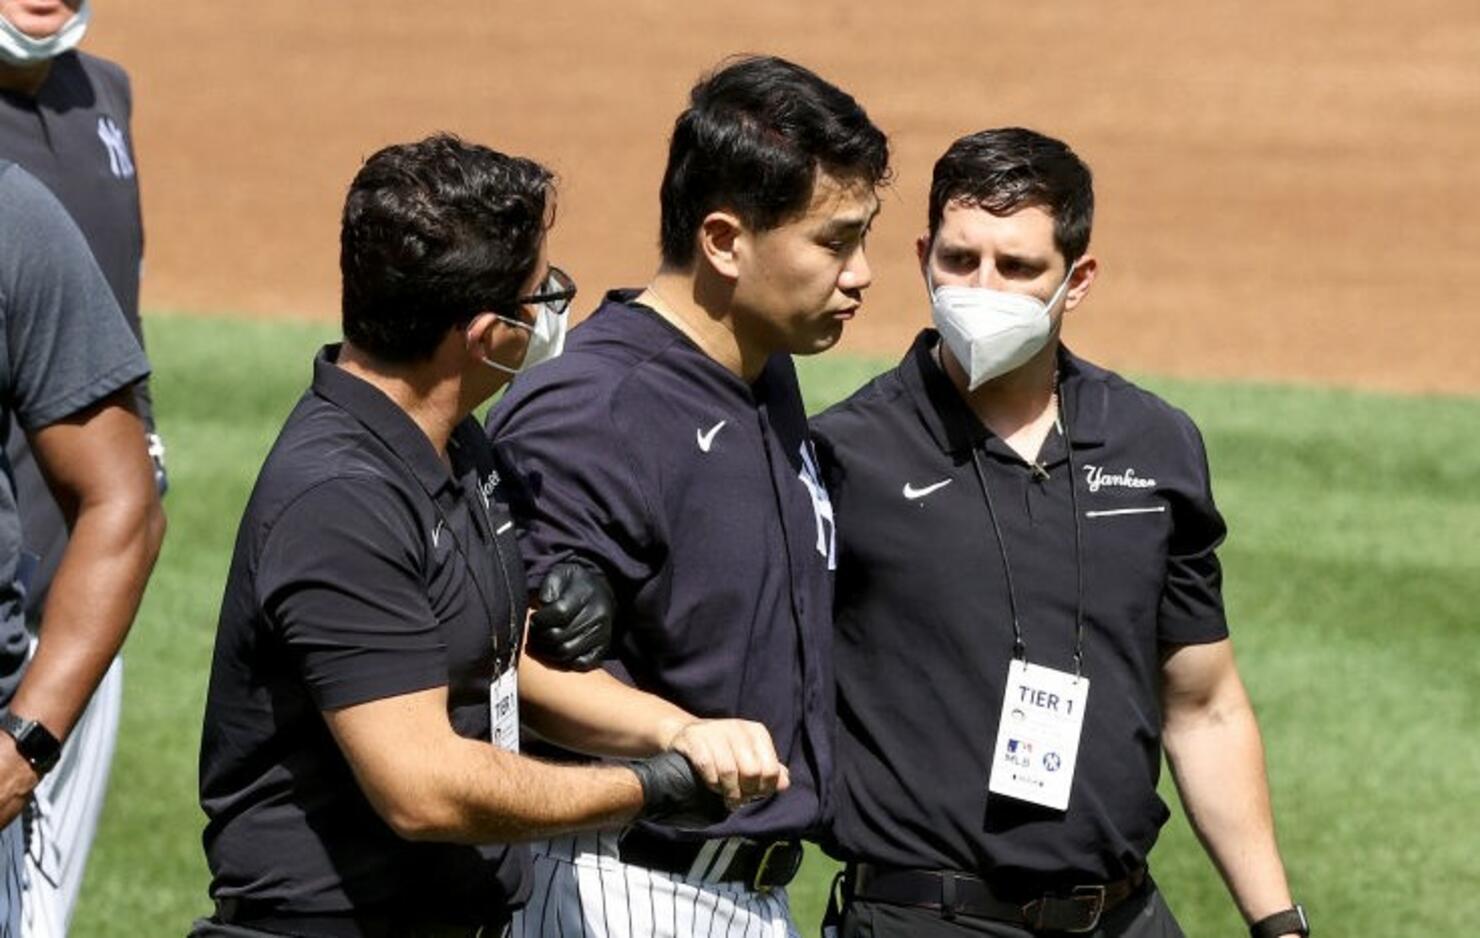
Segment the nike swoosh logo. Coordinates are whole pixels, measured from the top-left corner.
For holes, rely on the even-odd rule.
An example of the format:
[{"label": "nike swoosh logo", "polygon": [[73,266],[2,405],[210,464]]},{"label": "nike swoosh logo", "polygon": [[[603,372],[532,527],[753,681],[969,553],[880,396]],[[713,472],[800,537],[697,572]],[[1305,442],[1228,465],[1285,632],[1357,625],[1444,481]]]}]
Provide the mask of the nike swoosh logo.
[{"label": "nike swoosh logo", "polygon": [[953,480],[949,478],[920,488],[915,488],[912,484],[906,483],[903,488],[903,494],[906,499],[912,500],[916,500],[932,493],[950,484]]},{"label": "nike swoosh logo", "polygon": [[444,522],[439,520],[434,527],[431,537],[432,543],[434,548],[438,548],[439,544],[440,535],[444,526]]},{"label": "nike swoosh logo", "polygon": [[696,437],[698,446],[701,451],[705,453],[710,452],[715,437],[721,428],[725,427],[727,420],[721,420],[707,431],[696,430]]}]

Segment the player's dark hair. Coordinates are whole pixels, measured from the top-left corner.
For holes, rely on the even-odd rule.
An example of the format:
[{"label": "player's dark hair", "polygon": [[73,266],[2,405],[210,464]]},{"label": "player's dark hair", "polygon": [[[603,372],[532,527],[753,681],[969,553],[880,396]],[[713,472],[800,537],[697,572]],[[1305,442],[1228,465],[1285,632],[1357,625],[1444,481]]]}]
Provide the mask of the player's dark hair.
[{"label": "player's dark hair", "polygon": [[344,207],[341,232],[342,320],[345,339],[386,362],[409,363],[428,359],[451,328],[463,326],[480,311],[513,312],[522,287],[533,274],[548,221],[548,207],[553,195],[553,175],[541,165],[441,133],[418,142],[389,146],[369,157],[352,182]]},{"label": "player's dark hair", "polygon": [[661,248],[664,264],[685,269],[693,263],[699,226],[706,214],[721,208],[734,212],[749,228],[766,231],[807,210],[818,168],[843,181],[882,185],[889,177],[887,138],[852,97],[805,68],[776,57],[752,56],[732,60],[699,81],[691,91],[689,107],[677,117],[670,143],[668,162],[661,187]]},{"label": "player's dark hair", "polygon": [[1043,208],[1053,217],[1055,246],[1069,263],[1077,261],[1088,249],[1093,221],[1094,199],[1091,170],[1065,143],[1025,128],[1007,128],[982,131],[957,139],[935,164],[928,204],[929,233],[932,241],[941,223],[946,204],[955,201],[1002,216],[1032,205]]}]

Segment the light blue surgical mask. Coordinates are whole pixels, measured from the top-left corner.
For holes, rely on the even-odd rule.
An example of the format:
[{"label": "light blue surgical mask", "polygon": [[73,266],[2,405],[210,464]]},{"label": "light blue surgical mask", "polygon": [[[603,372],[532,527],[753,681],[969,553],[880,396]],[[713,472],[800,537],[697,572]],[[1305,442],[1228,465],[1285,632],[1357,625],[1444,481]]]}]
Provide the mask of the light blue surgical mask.
[{"label": "light blue surgical mask", "polygon": [[25,34],[4,17],[0,15],[0,60],[10,65],[24,68],[42,63],[76,47],[85,34],[90,18],[90,5],[84,0],[76,12],[57,32],[45,37],[33,37]]}]

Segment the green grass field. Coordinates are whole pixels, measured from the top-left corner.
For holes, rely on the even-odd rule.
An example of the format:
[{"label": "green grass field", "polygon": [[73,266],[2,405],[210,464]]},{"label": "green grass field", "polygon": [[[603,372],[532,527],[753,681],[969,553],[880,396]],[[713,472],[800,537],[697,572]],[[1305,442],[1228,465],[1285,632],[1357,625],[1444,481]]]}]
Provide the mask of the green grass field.
[{"label": "green grass field", "polygon": [[[1144,382],[1194,415],[1207,437],[1219,501],[1233,532],[1224,551],[1228,604],[1243,675],[1262,718],[1283,850],[1295,889],[1323,935],[1360,936],[1466,933],[1480,908],[1480,630],[1480,399],[1404,398],[1335,391],[1149,380]],[[183,935],[191,918],[208,910],[195,792],[197,743],[216,614],[237,521],[257,468],[282,419],[309,379],[311,354],[332,333],[324,326],[158,316],[147,319],[157,408],[170,448],[169,536],[127,651],[126,709],[108,804],[75,924],[76,936]],[[1190,936],[1238,936],[1242,925],[1183,818],[1176,815],[1151,859],[1157,878]],[[846,394],[887,362],[833,358],[802,363],[809,405],[815,409]],[[814,855],[792,893],[804,935],[813,935],[832,865]]]}]

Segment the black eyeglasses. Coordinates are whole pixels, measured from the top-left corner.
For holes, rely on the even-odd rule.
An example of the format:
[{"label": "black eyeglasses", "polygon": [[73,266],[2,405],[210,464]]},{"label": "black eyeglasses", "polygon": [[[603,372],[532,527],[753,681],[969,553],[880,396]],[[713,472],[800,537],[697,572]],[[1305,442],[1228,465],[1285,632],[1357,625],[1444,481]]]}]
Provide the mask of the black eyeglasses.
[{"label": "black eyeglasses", "polygon": [[576,284],[570,276],[559,268],[552,265],[548,271],[547,277],[535,294],[517,298],[516,302],[521,305],[544,305],[554,317],[563,315],[568,309],[577,292]]}]

